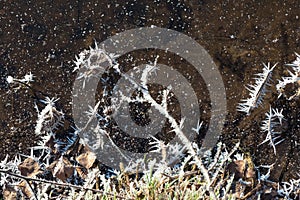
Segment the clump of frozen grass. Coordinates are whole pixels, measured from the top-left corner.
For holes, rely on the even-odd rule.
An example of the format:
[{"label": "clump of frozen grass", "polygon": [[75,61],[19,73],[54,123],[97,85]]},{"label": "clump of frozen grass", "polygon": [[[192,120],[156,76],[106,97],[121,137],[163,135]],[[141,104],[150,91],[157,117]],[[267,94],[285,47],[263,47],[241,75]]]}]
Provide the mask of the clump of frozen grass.
[{"label": "clump of frozen grass", "polygon": [[[148,163],[149,165],[141,178],[133,182],[129,183],[130,187],[129,191],[133,198],[143,197],[146,199],[150,198],[154,199],[163,198],[172,198],[176,199],[181,198],[188,199],[209,198],[210,194],[207,194],[207,183],[205,178],[197,166],[192,155],[188,155],[181,160],[183,161],[172,167],[165,165],[159,165],[159,162],[153,160]],[[207,167],[209,176],[214,180],[211,187],[216,196],[213,198],[220,199],[225,199],[230,195],[230,191],[233,180],[233,176],[230,176],[223,179],[221,178],[223,173],[227,174],[225,169],[228,163],[232,161],[230,156],[233,156],[235,151],[229,153],[222,144],[218,144],[218,153],[214,154],[207,154],[201,159],[206,160],[205,165]]]},{"label": "clump of frozen grass", "polygon": [[275,65],[271,67],[269,62],[267,65],[263,63],[264,67],[262,73],[258,73],[256,78],[254,78],[255,82],[253,85],[249,85],[245,88],[250,91],[250,96],[248,99],[244,99],[241,101],[243,102],[238,105],[237,110],[241,112],[245,112],[248,116],[252,110],[262,104],[264,96],[267,91],[267,87],[271,79],[272,73],[275,67],[276,67],[276,63]]}]

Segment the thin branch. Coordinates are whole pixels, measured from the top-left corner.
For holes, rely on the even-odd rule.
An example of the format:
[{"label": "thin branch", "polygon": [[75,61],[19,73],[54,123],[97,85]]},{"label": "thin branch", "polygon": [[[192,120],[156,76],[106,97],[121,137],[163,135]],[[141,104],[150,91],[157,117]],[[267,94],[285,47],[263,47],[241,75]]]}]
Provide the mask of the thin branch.
[{"label": "thin branch", "polygon": [[[202,172],[198,171],[186,171],[182,176],[183,178],[184,176],[184,178],[189,176],[192,175],[200,174]],[[179,175],[171,176],[165,173],[161,173],[162,175],[167,177],[171,179],[172,180],[178,179],[179,177]]]},{"label": "thin branch", "polygon": [[85,190],[89,190],[93,192],[100,193],[104,195],[104,194],[115,197],[122,199],[129,199],[127,198],[110,193],[104,192],[103,191],[91,188],[84,187],[66,183],[59,183],[57,182],[40,179],[32,178],[17,174],[10,172],[9,171],[0,169],[0,173],[8,174],[8,175],[12,176],[25,180],[26,182],[29,181],[33,181],[45,183],[59,186],[66,187],[71,187],[76,189]]},{"label": "thin branch", "polygon": [[215,181],[218,176],[219,173],[223,167],[225,162],[228,161],[228,160],[237,150],[240,144],[240,142],[238,142],[231,151],[228,155],[227,158],[223,159],[219,166],[220,166],[215,172],[215,173],[212,178],[211,181],[210,185],[208,186],[212,186],[212,185]]},{"label": "thin branch", "polygon": [[29,181],[29,180],[24,179],[24,180],[28,186],[30,190],[30,191],[33,195],[36,200],[38,200],[38,199],[35,192],[34,191]]}]

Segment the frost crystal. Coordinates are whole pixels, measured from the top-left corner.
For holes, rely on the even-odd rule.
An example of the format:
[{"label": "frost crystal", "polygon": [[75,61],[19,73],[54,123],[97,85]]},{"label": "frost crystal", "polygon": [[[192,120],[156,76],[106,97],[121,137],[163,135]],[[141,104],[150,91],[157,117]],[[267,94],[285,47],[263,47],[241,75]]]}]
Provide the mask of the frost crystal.
[{"label": "frost crystal", "polygon": [[31,72],[28,74],[26,74],[22,80],[27,83],[34,81],[33,80],[33,74]]},{"label": "frost crystal", "polygon": [[115,63],[115,59],[117,56],[113,54],[110,54],[101,49],[98,48],[97,43],[95,43],[95,48],[90,48],[89,50],[85,50],[75,57],[76,59],[74,62],[76,66],[73,71],[74,72],[78,70],[79,72],[77,79],[83,79],[83,88],[85,88],[85,82],[89,80],[92,77],[99,77],[102,73],[106,71],[107,68],[113,66]]},{"label": "frost crystal", "polygon": [[8,83],[12,83],[14,80],[15,79],[11,76],[8,76],[6,79],[6,80]]},{"label": "frost crystal", "polygon": [[[287,64],[287,66],[291,66],[293,67],[293,71],[288,70],[290,76],[286,77],[282,77],[282,80],[279,80],[278,85],[277,83],[276,88],[279,94],[278,98],[283,94],[285,89],[288,84],[293,84],[300,80],[300,55],[296,53],[297,57],[295,61],[291,64]],[[299,91],[295,93],[295,94],[288,98],[288,100],[290,100],[294,98],[294,97],[299,95],[300,89]]]}]

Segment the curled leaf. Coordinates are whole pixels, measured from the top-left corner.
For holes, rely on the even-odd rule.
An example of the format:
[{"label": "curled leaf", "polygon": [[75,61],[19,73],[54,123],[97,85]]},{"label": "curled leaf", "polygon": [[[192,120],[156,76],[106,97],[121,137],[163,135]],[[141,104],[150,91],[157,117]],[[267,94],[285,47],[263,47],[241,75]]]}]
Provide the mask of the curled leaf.
[{"label": "curled leaf", "polygon": [[21,173],[21,175],[29,177],[32,177],[40,173],[41,173],[40,167],[38,163],[34,160],[31,158],[26,158],[23,162],[19,164],[18,168]]},{"label": "curled leaf", "polygon": [[83,153],[76,157],[76,161],[87,169],[90,169],[93,165],[96,159],[96,157],[95,153],[91,152],[92,151],[88,151],[84,153]]},{"label": "curled leaf", "polygon": [[50,169],[53,175],[64,182],[66,182],[66,181],[69,177],[73,175],[74,171],[74,167],[68,159],[62,156],[59,160],[56,160],[47,168]]}]

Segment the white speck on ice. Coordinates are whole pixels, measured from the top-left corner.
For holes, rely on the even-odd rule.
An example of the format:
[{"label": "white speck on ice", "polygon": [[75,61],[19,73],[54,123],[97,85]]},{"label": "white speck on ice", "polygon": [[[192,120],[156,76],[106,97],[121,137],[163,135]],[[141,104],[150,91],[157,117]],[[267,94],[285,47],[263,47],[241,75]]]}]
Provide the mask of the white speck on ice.
[{"label": "white speck on ice", "polygon": [[13,77],[12,76],[8,76],[6,79],[6,80],[8,83],[12,83],[13,81]]}]

